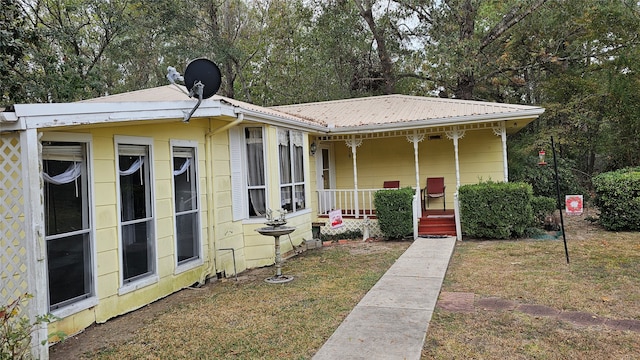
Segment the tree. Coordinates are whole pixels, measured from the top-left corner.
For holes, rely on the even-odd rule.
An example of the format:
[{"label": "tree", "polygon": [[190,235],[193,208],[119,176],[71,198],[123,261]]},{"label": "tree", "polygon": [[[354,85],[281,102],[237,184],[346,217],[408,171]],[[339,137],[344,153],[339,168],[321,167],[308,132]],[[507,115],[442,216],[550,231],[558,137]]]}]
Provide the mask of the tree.
[{"label": "tree", "polygon": [[[481,0],[447,0],[439,2],[428,1],[421,7],[411,4],[415,2],[401,0],[402,4],[413,9],[421,20],[427,23],[425,35],[425,50],[426,62],[423,70],[430,78],[437,79],[436,88],[443,97],[453,96],[463,99],[473,99],[502,100],[499,92],[492,94],[488,91],[496,81],[496,77],[501,77],[514,70],[510,65],[499,60],[505,56],[505,51],[514,29],[544,4],[547,0],[505,1]],[[478,85],[484,88],[482,96],[477,95]]]},{"label": "tree", "polygon": [[123,34],[131,23],[129,2],[125,0],[115,0],[107,2],[98,0],[83,1],[67,0],[62,1],[50,0],[22,1],[23,7],[29,23],[38,39],[38,46],[31,49],[29,64],[31,68],[30,80],[26,89],[32,101],[42,102],[53,101],[57,102],[78,100],[83,98],[99,96],[108,93],[105,64],[105,53],[117,38]]},{"label": "tree", "polygon": [[13,99],[21,99],[20,90],[25,80],[26,60],[27,52],[33,41],[33,35],[25,20],[23,11],[19,4],[16,0],[0,0],[0,97],[0,106],[5,105],[10,105]]}]

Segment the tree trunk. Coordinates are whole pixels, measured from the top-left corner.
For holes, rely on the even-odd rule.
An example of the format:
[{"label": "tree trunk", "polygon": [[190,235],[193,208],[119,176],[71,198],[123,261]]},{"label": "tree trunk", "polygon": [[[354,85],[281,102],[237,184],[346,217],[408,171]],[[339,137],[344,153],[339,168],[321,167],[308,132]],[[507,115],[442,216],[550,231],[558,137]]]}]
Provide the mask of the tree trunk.
[{"label": "tree trunk", "polygon": [[[477,52],[472,47],[472,42],[474,34],[475,24],[475,18],[477,14],[477,10],[472,3],[472,0],[466,0],[460,9],[460,12],[458,18],[460,28],[459,37],[460,42],[465,45],[466,55],[471,59],[476,59]],[[473,69],[475,60],[471,60],[469,64],[469,70],[465,71],[463,68],[458,75],[457,85],[454,93],[457,98],[468,100],[472,99],[475,86],[475,77]]]},{"label": "tree trunk", "polygon": [[377,45],[377,52],[380,63],[381,73],[384,83],[382,87],[384,94],[393,94],[395,90],[395,78],[393,72],[393,64],[387,49],[386,42],[384,35],[384,29],[380,29],[376,24],[373,14],[371,1],[366,1],[366,9],[362,1],[354,1],[359,10],[360,15],[367,23]]}]

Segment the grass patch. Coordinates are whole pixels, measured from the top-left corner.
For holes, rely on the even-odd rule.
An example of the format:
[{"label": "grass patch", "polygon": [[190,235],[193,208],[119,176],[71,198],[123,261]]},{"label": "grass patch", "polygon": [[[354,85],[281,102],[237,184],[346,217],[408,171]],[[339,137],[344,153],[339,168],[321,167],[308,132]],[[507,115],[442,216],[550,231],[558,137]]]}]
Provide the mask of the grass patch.
[{"label": "grass patch", "polygon": [[450,313],[436,310],[430,326],[421,359],[613,359],[634,359],[640,351],[639,337],[637,333],[606,330],[596,330],[588,328],[578,328],[565,322],[553,319],[532,317],[518,312],[476,312],[472,314]]},{"label": "grass patch", "polygon": [[[562,241],[465,241],[457,244],[441,291],[475,293],[475,298],[497,297],[523,304],[545,305],[559,310],[587,312],[602,318],[640,320],[640,233],[624,233],[606,232],[585,222],[579,222],[567,232],[568,245],[571,263],[567,266]],[[464,359],[471,358],[494,359],[583,359],[612,358],[627,359],[636,358],[640,351],[640,334],[636,332],[611,330],[601,326],[581,327],[553,318],[531,316],[517,311],[484,311],[477,308],[473,313],[454,313],[436,308],[430,325],[422,355],[422,359]]]},{"label": "grass patch", "polygon": [[140,358],[149,359],[174,359],[178,358],[209,359],[233,358],[252,359],[310,359],[330,336],[352,309],[410,244],[410,242],[389,242],[372,245],[364,244],[338,246],[307,252],[296,258],[291,259],[284,264],[283,274],[295,276],[294,282],[276,285],[265,283],[264,279],[273,275],[273,268],[251,270],[240,283],[231,280],[206,286],[195,301],[172,306],[137,331],[128,341],[84,354],[84,358],[109,359]]}]

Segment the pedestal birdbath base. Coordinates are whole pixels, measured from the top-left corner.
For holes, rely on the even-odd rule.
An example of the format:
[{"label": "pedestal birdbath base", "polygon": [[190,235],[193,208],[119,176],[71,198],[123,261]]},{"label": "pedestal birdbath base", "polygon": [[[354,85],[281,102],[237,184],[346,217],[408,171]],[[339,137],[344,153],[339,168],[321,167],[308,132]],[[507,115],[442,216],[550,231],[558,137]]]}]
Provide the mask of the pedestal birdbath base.
[{"label": "pedestal birdbath base", "polygon": [[267,223],[267,225],[273,225],[256,229],[256,231],[263,235],[268,236],[273,236],[275,240],[275,258],[276,274],[264,280],[269,283],[276,284],[286,283],[291,281],[295,278],[292,276],[282,275],[281,266],[282,268],[282,261],[280,247],[280,236],[289,234],[296,229],[293,227],[289,227],[283,226],[279,223]]}]

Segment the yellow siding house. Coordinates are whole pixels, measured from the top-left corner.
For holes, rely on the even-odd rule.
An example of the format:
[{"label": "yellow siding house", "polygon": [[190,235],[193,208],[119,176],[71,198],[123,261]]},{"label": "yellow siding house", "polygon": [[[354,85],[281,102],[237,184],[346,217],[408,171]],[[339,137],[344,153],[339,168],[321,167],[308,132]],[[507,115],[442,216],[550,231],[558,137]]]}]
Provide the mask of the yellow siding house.
[{"label": "yellow siding house", "polygon": [[[461,238],[455,193],[460,185],[486,180],[509,181],[506,160],[506,137],[535,119],[545,110],[538,107],[395,95],[265,108],[218,96],[205,100],[188,121],[183,120],[196,103],[173,85],[65,104],[19,104],[0,113],[0,259],[2,263],[0,303],[5,304],[28,292],[34,295],[28,307],[31,315],[51,313],[61,319],[34,332],[34,352],[41,360],[48,357],[47,346],[37,345],[51,333],[62,331],[69,335],[146,305],[183,288],[258,267],[274,265],[274,240],[254,231],[265,224],[267,212],[284,213],[289,226],[297,228],[283,244],[283,253],[306,244],[332,211],[341,210],[348,228],[362,230],[365,237],[378,235],[372,196],[390,180],[396,186],[414,188],[414,238],[429,233],[422,221],[430,216],[449,217],[458,225],[451,234]],[[436,198],[426,186],[427,178],[442,178],[445,189]],[[327,225],[320,230],[326,234],[336,230]]]}]

